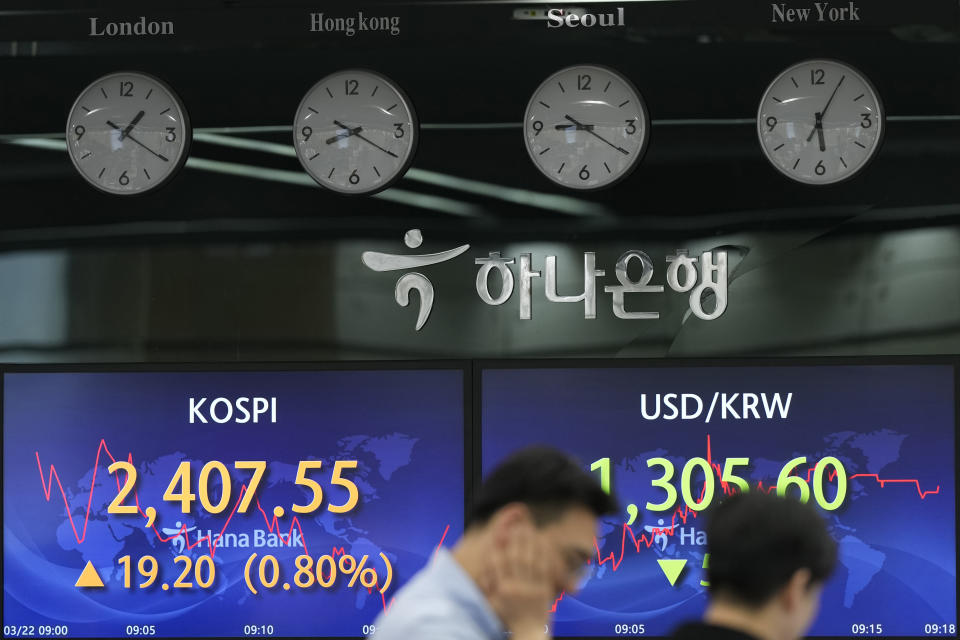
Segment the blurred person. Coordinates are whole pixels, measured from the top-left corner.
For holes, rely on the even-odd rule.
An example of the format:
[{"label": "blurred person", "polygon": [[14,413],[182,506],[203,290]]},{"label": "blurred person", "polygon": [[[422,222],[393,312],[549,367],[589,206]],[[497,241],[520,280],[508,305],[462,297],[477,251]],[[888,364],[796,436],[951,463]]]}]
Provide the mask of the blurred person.
[{"label": "blurred person", "polygon": [[834,570],[837,555],[836,544],[828,532],[824,522],[812,506],[793,499],[757,492],[737,495],[723,501],[709,515],[707,534],[709,604],[701,622],[684,625],[677,629],[672,637],[678,640],[795,640],[805,635],[817,614],[824,584]]},{"label": "blurred person", "polygon": [[552,448],[534,447],[517,452],[494,469],[485,479],[468,514],[465,532],[450,552],[441,547],[434,558],[399,591],[391,608],[374,622],[374,640],[502,640],[505,631],[512,633],[512,640],[541,640],[549,637],[550,610],[561,593],[576,591],[591,557],[596,553],[594,544],[599,516],[618,511],[615,499],[603,491],[598,481],[572,458]]}]

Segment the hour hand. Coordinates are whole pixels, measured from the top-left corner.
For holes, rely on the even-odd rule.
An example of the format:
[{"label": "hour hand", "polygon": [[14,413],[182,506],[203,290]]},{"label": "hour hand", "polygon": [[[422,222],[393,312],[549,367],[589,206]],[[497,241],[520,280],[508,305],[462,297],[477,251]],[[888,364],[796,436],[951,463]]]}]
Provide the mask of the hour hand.
[{"label": "hour hand", "polygon": [[358,134],[363,130],[362,126],[358,126],[354,128],[351,128],[335,120],[334,124],[339,127],[344,128],[346,132],[340,133],[325,140],[326,145],[332,144],[337,141]]},{"label": "hour hand", "polygon": [[814,126],[806,140],[806,142],[810,142],[815,134],[817,129],[817,125],[820,121],[820,114],[818,111],[815,115],[815,122]]},{"label": "hour hand", "polygon": [[822,113],[818,111],[815,115],[815,124],[806,141],[810,142],[815,134],[817,133],[820,150],[821,152],[825,152],[825,143],[822,122]]}]

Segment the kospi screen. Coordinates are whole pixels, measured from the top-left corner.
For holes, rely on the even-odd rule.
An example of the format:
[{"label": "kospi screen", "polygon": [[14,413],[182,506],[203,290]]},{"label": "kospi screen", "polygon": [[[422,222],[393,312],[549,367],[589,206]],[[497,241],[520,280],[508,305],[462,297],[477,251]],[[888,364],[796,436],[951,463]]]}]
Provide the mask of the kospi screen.
[{"label": "kospi screen", "polygon": [[441,542],[455,540],[462,532],[464,481],[465,369],[443,368],[360,370],[173,372],[8,372],[3,376],[4,636],[121,637],[363,636],[403,583],[430,559]]},{"label": "kospi screen", "polygon": [[810,633],[821,636],[886,635],[956,635],[957,573],[954,368],[951,364],[726,366],[638,366],[556,363],[545,366],[485,366],[480,374],[482,463],[485,472],[516,448],[535,443],[552,444],[573,454],[614,490],[624,507],[621,516],[604,519],[585,583],[577,594],[562,594],[555,607],[556,636],[666,636],[679,623],[700,617],[706,605],[706,508],[735,490],[777,491],[815,503],[839,547],[839,564],[824,591],[820,613]]}]

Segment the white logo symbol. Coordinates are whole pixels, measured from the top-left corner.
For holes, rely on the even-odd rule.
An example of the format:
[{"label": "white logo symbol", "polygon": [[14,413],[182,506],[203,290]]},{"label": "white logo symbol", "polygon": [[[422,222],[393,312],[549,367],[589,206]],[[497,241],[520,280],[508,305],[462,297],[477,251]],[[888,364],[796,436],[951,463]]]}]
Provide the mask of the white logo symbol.
[{"label": "white logo symbol", "polygon": [[175,529],[165,528],[161,528],[162,532],[167,535],[177,535],[169,541],[176,547],[177,553],[182,553],[186,545],[187,539],[187,533],[196,529],[196,526],[188,528],[179,521],[177,521]]},{"label": "white logo symbol", "polygon": [[661,552],[665,551],[668,541],[667,535],[665,530],[663,527],[664,523],[664,519],[658,519],[658,526],[645,526],[644,528],[647,532],[655,534],[653,540],[655,544],[660,544],[660,548]]},{"label": "white logo symbol", "polygon": [[[470,245],[462,245],[457,248],[438,253],[406,256],[369,251],[363,252],[361,258],[364,265],[375,271],[393,271],[432,265],[450,260],[460,255],[469,249]],[[401,306],[408,307],[410,291],[415,289],[419,292],[420,300],[416,330],[419,331],[425,324],[431,312],[434,298],[434,289],[432,283],[423,275],[417,272],[410,272],[398,278],[395,289],[395,300]],[[414,249],[420,246],[423,240],[421,231],[417,228],[406,231],[404,241],[407,247]]]}]

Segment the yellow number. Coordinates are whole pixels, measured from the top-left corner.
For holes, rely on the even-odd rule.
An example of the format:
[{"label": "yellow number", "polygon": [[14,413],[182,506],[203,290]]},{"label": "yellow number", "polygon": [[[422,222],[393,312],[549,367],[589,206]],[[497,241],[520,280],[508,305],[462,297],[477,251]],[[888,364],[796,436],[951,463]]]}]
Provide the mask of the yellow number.
[{"label": "yellow number", "polygon": [[749,483],[743,478],[733,474],[733,467],[738,466],[744,466],[749,465],[749,458],[737,457],[726,459],[721,477],[721,483],[728,484],[734,484],[739,488],[741,493],[745,493],[749,492]]},{"label": "yellow number", "polygon": [[804,479],[798,476],[793,476],[789,474],[799,465],[806,463],[806,457],[798,457],[791,460],[784,466],[779,475],[777,482],[777,495],[783,497],[786,493],[788,488],[792,485],[798,486],[800,490],[800,501],[805,503],[809,500],[810,492],[810,487]]},{"label": "yellow number", "polygon": [[[261,560],[259,564],[259,576],[261,584],[266,588],[271,588],[275,586],[279,580],[279,567],[277,559],[271,555],[266,555]],[[271,568],[271,580],[267,582],[266,575],[266,568],[269,564]]]},{"label": "yellow number", "polygon": [[[138,570],[142,576],[146,577],[147,581],[138,585],[141,589],[149,587],[156,580],[158,573],[158,564],[155,558],[149,555],[141,557],[138,563]],[[146,569],[144,568],[147,563],[151,565],[150,569]]]},{"label": "yellow number", "polygon": [[[324,588],[328,588],[332,586],[336,579],[337,575],[337,569],[335,561],[331,555],[323,555],[318,560],[316,566],[316,576],[318,584]],[[323,568],[326,564],[329,566],[326,579],[323,576]]]},{"label": "yellow number", "polygon": [[131,586],[130,570],[131,560],[131,555],[126,555],[118,559],[118,564],[122,565],[124,570],[124,588],[130,588]]},{"label": "yellow number", "polygon": [[189,582],[184,582],[184,578],[188,575],[192,567],[192,561],[188,556],[180,555],[175,558],[174,562],[176,563],[182,560],[185,562],[185,566],[181,574],[173,584],[174,588],[192,588],[193,584]]},{"label": "yellow number", "polygon": [[[815,499],[819,506],[825,510],[832,511],[840,507],[846,495],[847,487],[847,478],[845,470],[841,462],[836,457],[828,456],[823,458],[815,468],[813,480],[813,488]],[[838,485],[836,494],[833,501],[827,503],[823,490],[823,476],[825,469],[828,465],[833,467],[836,471],[836,477]]]},{"label": "yellow number", "polygon": [[244,492],[238,508],[239,513],[246,513],[253,499],[266,470],[266,461],[236,461],[234,465],[236,469],[249,469],[253,470],[253,474]]},{"label": "yellow number", "polygon": [[[215,575],[215,566],[212,558],[208,555],[201,555],[198,559],[195,565],[195,578],[198,585],[202,588],[208,588],[213,584]],[[207,579],[203,581],[201,574],[201,565],[207,565]]]},{"label": "yellow number", "polygon": [[357,506],[359,495],[358,489],[355,483],[340,476],[343,469],[357,469],[358,461],[335,461],[331,482],[334,486],[341,486],[347,489],[349,495],[349,499],[344,505],[336,506],[328,503],[328,511],[335,513],[347,513]]},{"label": "yellow number", "polygon": [[[201,470],[198,481],[198,493],[201,504],[208,513],[215,514],[219,514],[227,508],[231,492],[231,480],[227,469],[225,465],[218,461],[209,461]],[[220,501],[215,505],[210,502],[209,498],[208,483],[210,473],[214,470],[220,473],[222,484],[222,491]]]},{"label": "yellow number", "polygon": [[657,504],[646,502],[645,509],[652,511],[664,511],[669,509],[675,504],[677,497],[677,490],[668,482],[672,479],[674,472],[674,465],[666,458],[659,457],[648,459],[647,464],[648,468],[658,465],[664,467],[664,473],[662,477],[651,482],[652,486],[661,488],[665,490],[667,494],[667,498],[664,502]]},{"label": "yellow number", "polygon": [[[191,503],[196,499],[196,495],[190,492],[190,461],[181,462],[163,497],[163,501],[177,502],[181,502],[181,511],[186,514],[190,512]],[[175,487],[179,484],[181,488],[179,493],[174,493]]]},{"label": "yellow number", "polygon": [[[682,472],[681,481],[681,490],[684,501],[688,508],[693,511],[700,511],[706,508],[712,500],[714,493],[714,476],[710,465],[704,458],[696,457],[690,459],[685,465]],[[692,495],[692,483],[691,478],[694,467],[700,467],[704,474],[704,488],[701,501],[697,502]]]},{"label": "yellow number", "polygon": [[297,570],[294,579],[295,584],[299,587],[303,588],[307,588],[312,586],[315,580],[312,572],[313,564],[312,558],[307,555],[301,555],[296,558],[295,563]]},{"label": "yellow number", "polygon": [[119,491],[116,497],[108,507],[108,514],[137,514],[137,505],[123,505],[122,503],[133,489],[137,478],[137,470],[133,465],[125,461],[116,461],[108,466],[108,471],[111,475],[120,470],[126,473],[124,485]]},{"label": "yellow number", "polygon": [[311,461],[300,461],[296,478],[295,484],[303,485],[309,487],[313,492],[313,499],[309,504],[302,506],[296,504],[292,505],[292,510],[297,513],[312,513],[318,509],[322,501],[323,494],[321,486],[315,481],[306,477],[307,470],[314,469],[320,469],[322,464],[321,460],[315,460]]},{"label": "yellow number", "polygon": [[593,471],[599,470],[601,487],[604,492],[608,494],[610,493],[610,484],[611,480],[610,467],[610,457],[604,457],[591,464],[590,470]]}]

